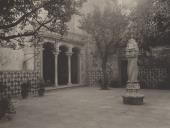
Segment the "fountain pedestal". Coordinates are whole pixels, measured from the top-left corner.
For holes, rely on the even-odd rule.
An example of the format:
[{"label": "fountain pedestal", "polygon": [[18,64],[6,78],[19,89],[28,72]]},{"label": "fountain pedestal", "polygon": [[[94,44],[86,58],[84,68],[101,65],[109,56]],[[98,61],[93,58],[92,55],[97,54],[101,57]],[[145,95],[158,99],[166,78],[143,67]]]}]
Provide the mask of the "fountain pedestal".
[{"label": "fountain pedestal", "polygon": [[124,104],[139,105],[143,104],[144,95],[139,93],[140,85],[139,87],[139,82],[129,82],[127,85],[126,91],[125,95],[121,96],[123,97],[123,102]]}]

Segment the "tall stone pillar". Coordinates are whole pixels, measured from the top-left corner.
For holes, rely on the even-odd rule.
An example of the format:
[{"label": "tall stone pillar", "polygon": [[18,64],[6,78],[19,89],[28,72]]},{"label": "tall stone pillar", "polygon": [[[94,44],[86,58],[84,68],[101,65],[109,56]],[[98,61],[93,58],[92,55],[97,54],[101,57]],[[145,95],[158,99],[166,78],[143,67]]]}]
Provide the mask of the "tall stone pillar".
[{"label": "tall stone pillar", "polygon": [[68,57],[68,85],[69,85],[73,84],[71,82],[71,60],[72,52],[67,52],[66,54]]},{"label": "tall stone pillar", "polygon": [[58,86],[58,54],[60,54],[56,52],[54,53],[55,59],[55,86]]},{"label": "tall stone pillar", "polygon": [[139,49],[137,44],[135,40],[133,38],[129,40],[126,50],[126,56],[128,60],[128,80],[126,90],[125,96],[124,94],[123,99],[123,103],[126,104],[138,105],[143,104],[143,101],[144,95],[143,95],[139,93],[140,85],[138,81],[138,67],[137,63],[138,59]]},{"label": "tall stone pillar", "polygon": [[55,84],[56,88],[58,85],[58,56],[60,52],[59,53],[59,48],[58,43],[56,43],[55,48],[54,54],[55,58]]}]

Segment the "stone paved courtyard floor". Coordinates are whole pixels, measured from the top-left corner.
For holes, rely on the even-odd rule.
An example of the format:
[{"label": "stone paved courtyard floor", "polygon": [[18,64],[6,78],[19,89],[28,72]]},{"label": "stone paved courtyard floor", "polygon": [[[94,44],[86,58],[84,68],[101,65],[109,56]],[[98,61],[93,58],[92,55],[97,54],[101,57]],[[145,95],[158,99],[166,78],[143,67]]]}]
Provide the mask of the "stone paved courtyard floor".
[{"label": "stone paved courtyard floor", "polygon": [[32,97],[25,100],[17,100],[15,104],[16,106],[17,113],[11,121],[3,120],[0,121],[0,128],[170,128],[170,91],[166,90],[142,90],[141,92],[145,94],[145,104],[141,106],[136,106],[126,105],[122,104],[122,100],[121,96],[124,92],[124,89],[113,89],[106,91],[99,90],[98,88],[82,87],[83,88],[66,89],[48,93],[43,97]]}]

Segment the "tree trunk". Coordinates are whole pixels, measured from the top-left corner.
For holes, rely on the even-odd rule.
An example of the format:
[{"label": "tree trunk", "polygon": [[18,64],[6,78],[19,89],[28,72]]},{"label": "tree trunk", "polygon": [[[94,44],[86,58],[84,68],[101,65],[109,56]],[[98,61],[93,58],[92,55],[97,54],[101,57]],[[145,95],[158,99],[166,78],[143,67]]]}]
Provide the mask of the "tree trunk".
[{"label": "tree trunk", "polygon": [[102,91],[103,90],[107,90],[108,88],[108,78],[107,69],[107,65],[106,67],[107,63],[105,62],[103,62],[102,65],[103,78],[101,86]]}]

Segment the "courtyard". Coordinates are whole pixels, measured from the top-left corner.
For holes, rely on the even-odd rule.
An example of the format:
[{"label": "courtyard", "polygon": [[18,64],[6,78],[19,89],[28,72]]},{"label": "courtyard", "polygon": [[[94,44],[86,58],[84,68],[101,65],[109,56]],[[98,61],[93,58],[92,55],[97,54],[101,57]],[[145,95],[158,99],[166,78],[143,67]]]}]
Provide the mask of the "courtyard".
[{"label": "courtyard", "polygon": [[18,99],[14,101],[17,113],[11,121],[4,119],[0,121],[0,127],[3,128],[169,128],[170,124],[169,119],[170,121],[170,107],[169,109],[170,103],[170,90],[140,90],[145,96],[144,105],[135,106],[131,105],[123,105],[121,96],[125,93],[125,89],[121,88],[115,88],[108,90],[101,90],[95,87],[81,87],[79,88],[70,89],[66,89],[55,91],[47,92],[44,97],[30,97],[25,100]]}]

